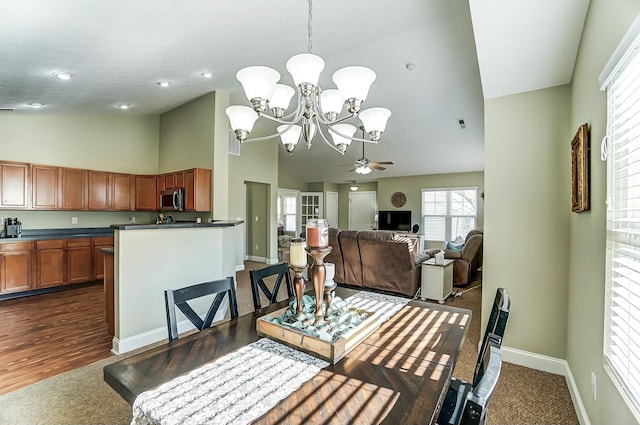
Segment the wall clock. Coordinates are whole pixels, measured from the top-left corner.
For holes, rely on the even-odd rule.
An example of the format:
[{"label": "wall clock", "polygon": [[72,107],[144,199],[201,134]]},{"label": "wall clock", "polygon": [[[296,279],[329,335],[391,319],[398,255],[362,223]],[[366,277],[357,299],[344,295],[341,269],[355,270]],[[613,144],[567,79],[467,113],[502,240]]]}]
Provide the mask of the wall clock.
[{"label": "wall clock", "polygon": [[393,206],[399,208],[404,206],[406,202],[406,196],[404,193],[400,192],[395,192],[392,196],[391,198],[391,202]]}]

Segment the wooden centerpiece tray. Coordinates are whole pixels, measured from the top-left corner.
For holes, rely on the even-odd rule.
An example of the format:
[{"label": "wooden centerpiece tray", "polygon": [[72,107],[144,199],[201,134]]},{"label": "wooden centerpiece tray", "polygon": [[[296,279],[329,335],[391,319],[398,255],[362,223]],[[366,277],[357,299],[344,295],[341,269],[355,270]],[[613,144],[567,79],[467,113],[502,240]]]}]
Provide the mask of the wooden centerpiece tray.
[{"label": "wooden centerpiece tray", "polygon": [[270,338],[284,344],[335,364],[381,326],[380,314],[355,308],[349,310],[356,310],[360,313],[365,313],[368,317],[352,329],[347,331],[334,341],[330,342],[315,336],[304,333],[299,329],[295,328],[290,325],[275,323],[269,320],[281,316],[290,307],[285,307],[261,317],[256,320],[256,328],[259,335]]}]

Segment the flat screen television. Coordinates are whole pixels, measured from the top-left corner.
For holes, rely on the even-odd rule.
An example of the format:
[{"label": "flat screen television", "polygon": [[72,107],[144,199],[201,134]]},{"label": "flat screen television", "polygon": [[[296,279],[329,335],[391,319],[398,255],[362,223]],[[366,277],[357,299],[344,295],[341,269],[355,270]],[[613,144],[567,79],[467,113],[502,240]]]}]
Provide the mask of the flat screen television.
[{"label": "flat screen television", "polygon": [[410,231],[412,226],[411,223],[411,211],[399,211],[378,211],[378,229],[381,230],[406,231]]}]

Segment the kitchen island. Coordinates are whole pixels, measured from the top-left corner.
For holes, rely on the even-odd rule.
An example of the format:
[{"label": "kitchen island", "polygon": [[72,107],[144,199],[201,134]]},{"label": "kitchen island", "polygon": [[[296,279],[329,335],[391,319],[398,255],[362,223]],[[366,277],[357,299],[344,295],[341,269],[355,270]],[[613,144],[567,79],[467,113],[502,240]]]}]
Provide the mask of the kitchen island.
[{"label": "kitchen island", "polygon": [[[235,275],[237,245],[243,242],[238,228],[244,221],[231,220],[208,223],[181,222],[170,224],[131,224],[111,226],[114,231],[114,336],[111,350],[117,355],[167,338],[164,289],[173,289]],[[190,328],[190,323],[183,316],[178,329],[181,333]],[[226,299],[215,320],[222,320],[228,307]]]}]

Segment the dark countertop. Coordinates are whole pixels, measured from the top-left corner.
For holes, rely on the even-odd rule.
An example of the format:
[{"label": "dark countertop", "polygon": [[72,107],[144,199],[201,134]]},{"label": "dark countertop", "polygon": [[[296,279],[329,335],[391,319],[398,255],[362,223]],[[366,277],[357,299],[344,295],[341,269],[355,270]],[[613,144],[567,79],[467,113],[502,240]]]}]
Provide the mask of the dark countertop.
[{"label": "dark countertop", "polygon": [[60,239],[87,237],[94,237],[113,236],[113,229],[108,227],[103,227],[99,228],[71,228],[49,229],[23,229],[21,237],[15,238],[0,238],[0,243],[7,243],[25,241]]},{"label": "dark countertop", "polygon": [[221,227],[232,227],[244,223],[242,220],[220,220],[209,223],[183,222],[179,222],[168,224],[117,224],[111,225],[111,229],[123,230],[127,230],[172,229],[204,228]]}]

